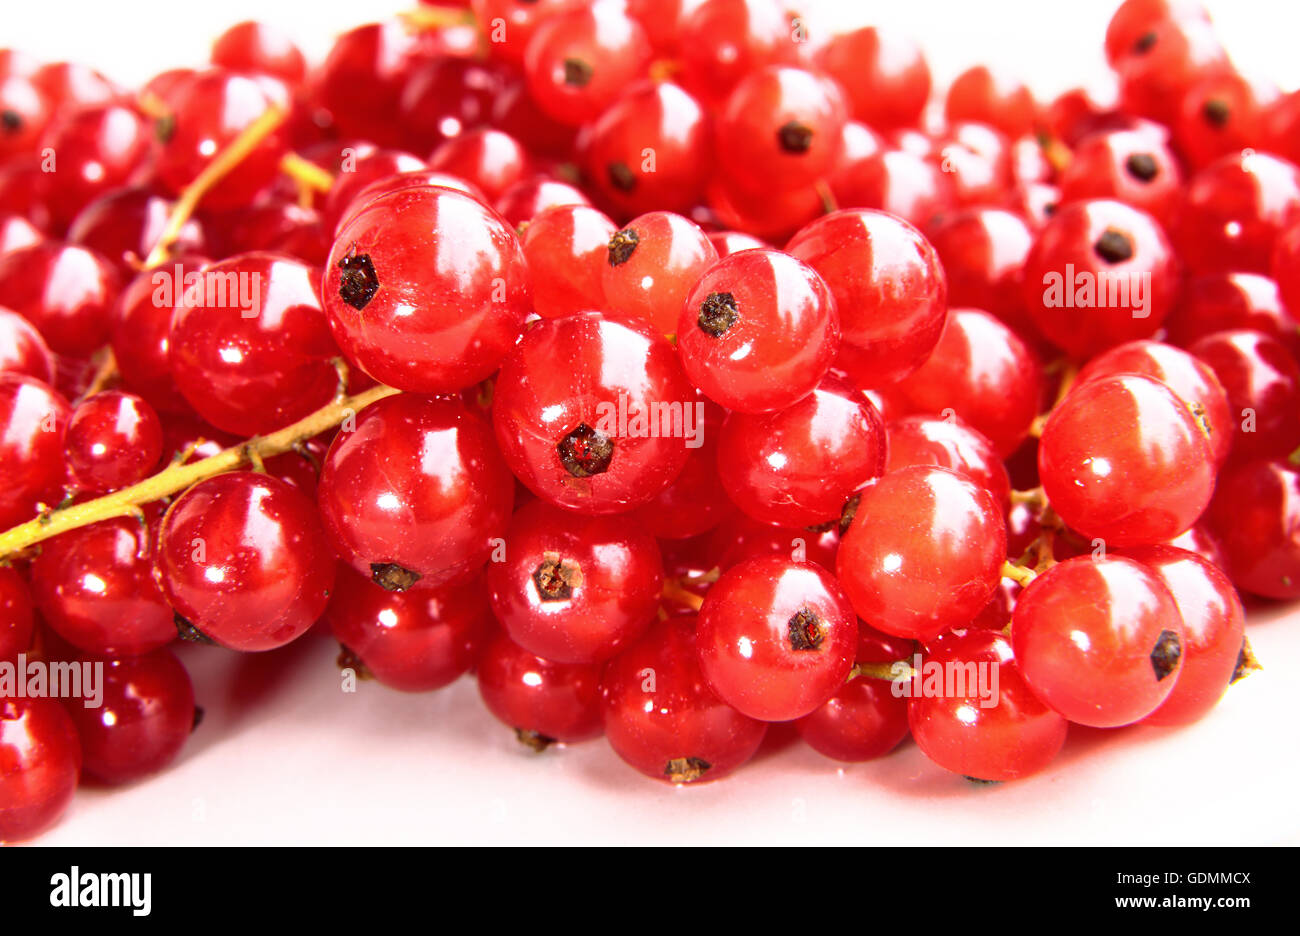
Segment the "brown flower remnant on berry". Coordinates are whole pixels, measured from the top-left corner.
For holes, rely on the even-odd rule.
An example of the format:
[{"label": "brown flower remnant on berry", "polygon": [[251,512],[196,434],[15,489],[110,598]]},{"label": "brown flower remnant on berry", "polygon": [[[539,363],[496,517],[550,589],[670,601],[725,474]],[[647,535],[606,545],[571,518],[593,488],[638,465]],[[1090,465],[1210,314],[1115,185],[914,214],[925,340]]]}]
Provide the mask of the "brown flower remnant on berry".
[{"label": "brown flower remnant on berry", "polygon": [[682,757],[670,760],[665,767],[664,774],[672,783],[687,783],[698,781],[712,766],[709,762],[697,757]]},{"label": "brown flower remnant on berry", "polygon": [[577,563],[569,559],[562,558],[558,552],[548,551],[543,553],[543,560],[534,572],[532,577],[542,601],[556,601],[565,600],[571,597],[574,589],[582,586],[583,578],[581,568]]},{"label": "brown flower remnant on berry", "polygon": [[815,651],[819,649],[824,639],[824,632],[820,618],[811,609],[803,608],[788,620],[788,638],[792,649],[796,651]]}]

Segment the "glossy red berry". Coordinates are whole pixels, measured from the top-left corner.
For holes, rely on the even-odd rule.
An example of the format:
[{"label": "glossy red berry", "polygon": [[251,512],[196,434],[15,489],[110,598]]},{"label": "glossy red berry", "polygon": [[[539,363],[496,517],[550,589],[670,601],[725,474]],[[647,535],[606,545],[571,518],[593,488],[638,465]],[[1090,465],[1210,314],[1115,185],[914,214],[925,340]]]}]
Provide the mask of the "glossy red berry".
[{"label": "glossy red berry", "polygon": [[1018,137],[1031,132],[1034,128],[1037,109],[1031,90],[1011,75],[978,64],[961,73],[949,87],[945,101],[945,119],[951,124],[966,121],[974,121],[991,125],[1011,137]]},{"label": "glossy red berry", "polygon": [[950,627],[966,625],[984,607],[1001,577],[1001,567],[1006,555],[1006,529],[1001,506],[990,492],[955,472],[932,466],[912,466],[890,473],[863,490],[854,518],[842,540],[837,558],[837,575],[860,617],[885,633],[927,641]]},{"label": "glossy red berry", "polygon": [[340,557],[364,576],[398,592],[417,583],[425,587],[460,579],[478,570],[489,557],[493,539],[503,534],[514,496],[513,483],[485,421],[458,401],[422,398],[405,394],[384,399],[360,412],[353,430],[338,433],[321,472],[318,490],[322,520]]},{"label": "glossy red berry", "polygon": [[65,470],[63,457],[64,439],[70,411],[62,397],[47,385],[31,377],[15,374],[0,374],[0,474],[5,480],[0,489],[0,527],[6,528],[35,517],[39,504],[54,507],[61,499]]},{"label": "glossy red berry", "polygon": [[849,498],[865,484],[885,471],[887,443],[884,422],[872,403],[841,377],[827,376],[813,392],[782,411],[758,414],[732,413],[723,425],[716,463],[723,487],[733,502],[756,520],[792,527],[817,525],[840,518]]},{"label": "glossy red berry", "polygon": [[931,76],[928,64],[918,46],[908,37],[877,27],[866,27],[832,36],[820,53],[818,60],[821,67],[841,84],[848,95],[854,118],[881,132],[918,124],[931,91]]},{"label": "glossy red berry", "polygon": [[595,312],[535,322],[503,364],[495,388],[493,419],[501,451],[514,474],[538,496],[561,507],[592,514],[625,512],[649,500],[671,485],[687,459],[689,440],[699,425],[696,394],[685,377],[670,345],[648,325],[633,321],[617,321]]},{"label": "glossy red berry", "polygon": [[591,202],[582,191],[570,184],[543,176],[537,176],[526,178],[506,189],[494,204],[495,211],[516,231],[550,207],[577,205],[590,206]]},{"label": "glossy red berry", "polygon": [[67,457],[73,481],[80,490],[93,493],[104,492],[132,484],[148,475],[157,464],[162,454],[162,429],[157,414],[149,404],[137,396],[116,391],[108,391],[91,396],[73,410],[66,434]]},{"label": "glossy red berry", "polygon": [[55,823],[66,809],[77,786],[82,760],[80,744],[72,720],[58,701],[44,698],[0,698],[0,841],[15,842],[33,838]]},{"label": "glossy red berry", "polygon": [[[1042,771],[1060,752],[1067,734],[1068,722],[1036,697],[1023,675],[1023,668],[1013,656],[1011,642],[1001,633],[974,628],[941,636],[926,653],[920,678],[909,684],[922,690],[908,701],[908,722],[918,746],[932,761],[949,770],[972,779],[994,782],[1018,779]],[[953,667],[968,675],[955,693],[924,693],[925,667],[949,679]],[[983,695],[979,678],[981,667],[986,675]]]},{"label": "glossy red berry", "polygon": [[360,660],[365,669],[384,685],[406,692],[426,692],[447,686],[473,666],[494,628],[481,577],[434,587],[393,592],[368,580],[341,563],[325,615],[335,639]]},{"label": "glossy red berry", "polygon": [[1219,483],[1207,517],[1211,530],[1219,537],[1233,582],[1244,591],[1276,599],[1292,600],[1300,596],[1300,472],[1295,465],[1283,460],[1255,459],[1225,473]]},{"label": "glossy red berry", "polygon": [[52,350],[61,354],[85,356],[101,347],[108,335],[109,312],[120,286],[115,271],[103,257],[89,249],[51,240],[0,255],[0,302],[21,315],[40,331]]},{"label": "glossy red berry", "polygon": [[950,418],[937,418],[925,416],[907,416],[888,424],[888,471],[895,471],[914,465],[931,465],[948,469],[965,476],[988,491],[1001,504],[1009,504],[1010,484],[1006,469],[997,451],[989,439],[954,415]]},{"label": "glossy red berry", "polygon": [[471,0],[471,8],[478,22],[487,32],[489,40],[487,47],[489,54],[495,59],[521,66],[529,42],[541,24],[569,7],[572,0]]},{"label": "glossy red berry", "polygon": [[1044,336],[1072,356],[1083,359],[1122,342],[1151,336],[1165,319],[1173,302],[1176,286],[1175,255],[1160,225],[1147,213],[1114,200],[1091,200],[1062,205],[1035,241],[1024,268],[1023,295],[1028,312]]},{"label": "glossy red berry", "polygon": [[506,532],[504,560],[489,563],[487,580],[493,611],[513,641],[539,656],[561,663],[592,663],[611,658],[643,632],[655,616],[663,583],[663,568],[658,548],[652,536],[626,518],[577,516],[540,501],[531,501],[516,512]]},{"label": "glossy red berry", "polygon": [[234,71],[269,74],[291,85],[300,83],[305,76],[306,62],[302,53],[289,37],[269,25],[253,21],[245,21],[230,27],[214,40],[210,58],[214,65]]},{"label": "glossy red berry", "polygon": [[678,350],[688,377],[710,398],[728,409],[751,413],[783,409],[812,391],[830,366],[841,337],[835,302],[826,284],[813,268],[785,253],[767,248],[732,254],[710,267],[687,297],[677,325]]},{"label": "glossy red berry", "polygon": [[744,714],[764,721],[786,721],[802,717],[822,705],[844,684],[854,660],[858,643],[856,614],[832,575],[814,564],[774,556],[749,560],[730,569],[709,589],[699,616],[696,635],[701,670],[708,684],[718,696]]},{"label": "glossy red berry", "polygon": [[88,709],[78,699],[65,703],[80,738],[85,773],[111,785],[121,785],[158,772],[174,761],[194,728],[196,711],[193,687],[185,667],[169,650],[159,650],[147,655],[86,662],[103,666],[102,705]]},{"label": "glossy red berry", "polygon": [[38,331],[23,317],[7,309],[0,308],[0,373],[28,376],[48,384],[53,381],[55,370],[55,360],[47,344]]},{"label": "glossy red berry", "polygon": [[688,442],[689,454],[681,471],[671,485],[636,510],[633,515],[656,538],[673,540],[693,537],[711,530],[734,510],[719,477],[718,459],[722,425],[727,412],[700,395],[696,401],[704,407],[695,411],[701,417],[695,427],[695,437]]},{"label": "glossy red berry", "polygon": [[1011,640],[1018,671],[1041,701],[1072,722],[1095,727],[1117,727],[1147,717],[1170,695],[1182,669],[1184,630],[1178,605],[1160,578],[1145,565],[1127,558],[1082,556],[1059,563],[1033,581],[1019,596],[1012,618]]},{"label": "glossy red berry", "polygon": [[1241,602],[1226,574],[1201,556],[1170,546],[1159,545],[1126,550],[1123,555],[1144,565],[1157,576],[1169,590],[1178,606],[1183,623],[1183,666],[1172,692],[1158,708],[1143,720],[1146,725],[1182,725],[1198,720],[1216,705],[1232,680],[1243,647],[1244,631],[1244,613]]},{"label": "glossy red berry", "polygon": [[739,231],[713,231],[705,233],[720,258],[744,250],[767,246],[765,242],[756,237]]},{"label": "glossy red berry", "polygon": [[12,661],[31,646],[35,625],[34,608],[27,584],[19,573],[11,567],[0,567],[0,662]]},{"label": "glossy red berry", "polygon": [[524,228],[522,246],[531,278],[533,310],[543,318],[554,318],[573,313],[601,308],[604,301],[602,278],[608,265],[609,241],[617,229],[615,224],[599,210],[583,205],[550,207],[532,219]]},{"label": "glossy red berry", "polygon": [[1212,369],[1226,393],[1232,438],[1231,455],[1236,462],[1255,457],[1288,456],[1300,443],[1300,368],[1282,344],[1262,333],[1247,329],[1234,329],[1205,336],[1190,346],[1189,351]]},{"label": "glossy red berry", "polygon": [[946,275],[949,305],[954,308],[974,308],[989,311],[1022,335],[1034,327],[1029,323],[1021,293],[1021,276],[1034,236],[1025,217],[1003,208],[982,207],[966,209],[943,217],[928,229],[927,236],[941,260]]},{"label": "glossy red berry", "polygon": [[522,742],[539,749],[553,743],[576,743],[600,736],[603,732],[600,684],[602,665],[559,663],[534,655],[503,635],[497,635],[484,649],[476,670],[478,689],[485,704],[497,719],[514,729]]},{"label": "glossy red berry", "polygon": [[1126,52],[1119,55],[1112,62],[1119,80],[1120,102],[1124,110],[1172,126],[1176,122],[1180,104],[1188,92],[1205,76],[1225,70],[1227,57],[1207,18],[1183,18],[1165,17],[1155,19],[1139,31]]},{"label": "glossy red berry", "polygon": [[838,523],[820,533],[803,528],[791,528],[760,522],[737,510],[729,514],[712,530],[707,539],[706,556],[723,571],[751,558],[776,555],[814,563],[829,571],[834,571],[839,538]]},{"label": "glossy red berry", "polygon": [[822,187],[812,186],[754,192],[739,186],[726,174],[715,174],[707,188],[705,202],[718,224],[744,232],[770,243],[783,243],[799,229],[826,211],[827,204]]},{"label": "glossy red berry", "polygon": [[0,75],[0,112],[3,116],[2,132],[0,132],[0,160],[33,151],[54,114],[54,108],[31,77],[17,74]]},{"label": "glossy red berry", "polygon": [[1293,304],[1286,297],[1288,286],[1286,278],[1290,264],[1279,264],[1275,254],[1274,271],[1279,279],[1251,273],[1212,274],[1187,280],[1179,304],[1167,323],[1171,342],[1186,348],[1198,340],[1216,332],[1243,329],[1261,332],[1283,344],[1295,359],[1300,360],[1300,327],[1291,310]]},{"label": "glossy red berry", "polygon": [[[140,266],[164,231],[174,204],[148,187],[127,187],[113,190],[86,205],[71,222],[67,235],[69,242],[96,251],[112,264],[124,282],[128,281],[140,270]],[[205,224],[196,218],[189,218],[179,231],[170,253],[174,256],[199,254],[208,249],[209,234]]]},{"label": "glossy red berry", "polygon": [[[325,224],[332,231],[336,231],[345,221],[355,217],[357,212],[374,198],[393,189],[387,187],[371,192],[367,189],[382,181],[428,169],[426,163],[414,154],[398,149],[358,147],[354,159],[343,172],[337,174],[323,204]],[[413,184],[420,180],[411,178]]]},{"label": "glossy red berry", "polygon": [[98,197],[126,184],[141,168],[149,154],[150,134],[147,124],[134,109],[120,104],[106,104],[59,116],[47,129],[39,144],[43,152],[54,152],[53,172],[42,172],[40,192],[57,226],[66,225],[87,205]]},{"label": "glossy red berry", "polygon": [[172,503],[163,519],[158,548],[158,574],[169,603],[198,633],[227,648],[244,651],[268,650],[286,644],[303,634],[323,612],[335,577],[334,558],[325,539],[316,507],[301,491],[276,478],[255,472],[239,471],[218,475],[196,484]]},{"label": "glossy red berry", "polygon": [[675,333],[685,300],[703,275],[718,259],[717,253],[703,231],[688,218],[666,211],[653,211],[635,218],[608,238],[600,275],[602,293],[606,304],[602,306],[618,317],[630,317],[650,323],[656,330],[666,335]]},{"label": "glossy red berry", "polygon": [[684,86],[708,106],[717,106],[745,76],[762,67],[774,64],[792,64],[799,58],[792,21],[775,0],[709,0],[697,7],[682,23],[678,37]]},{"label": "glossy red berry", "polygon": [[429,187],[397,191],[373,201],[340,229],[331,252],[323,286],[323,298],[336,341],[350,359],[377,380],[407,390],[428,393],[457,391],[490,376],[516,341],[530,304],[526,264],[517,239],[497,215],[474,199],[448,189]]},{"label": "glossy red berry", "polygon": [[1177,159],[1158,131],[1146,126],[1135,129],[1121,129],[1091,134],[1080,141],[1059,180],[1062,204],[1097,199],[1113,199],[1146,212],[1167,228],[1171,225],[1184,193],[1185,180]]},{"label": "glossy red berry", "polygon": [[1241,152],[1259,144],[1264,135],[1265,111],[1279,92],[1275,86],[1249,80],[1229,69],[1210,73],[1190,88],[1183,98],[1173,132],[1178,149],[1193,169],[1202,168],[1222,156]]},{"label": "glossy red berry", "polygon": [[656,623],[643,637],[607,664],[601,683],[606,737],[619,757],[647,776],[672,783],[695,783],[721,779],[752,758],[766,734],[767,724],[742,714],[717,697],[706,683],[697,655],[696,618],[687,614]]},{"label": "glossy red berry", "polygon": [[838,211],[815,221],[797,233],[787,246],[790,253],[818,272],[836,301],[845,355],[852,359],[851,373],[867,386],[884,386],[905,376],[919,366],[934,348],[941,334],[948,308],[946,279],[937,253],[921,233],[908,222],[880,211],[858,209]]},{"label": "glossy red berry", "polygon": [[526,150],[515,138],[500,130],[491,128],[479,128],[467,131],[440,144],[428,159],[430,168],[463,178],[481,190],[489,201],[499,198],[505,191],[525,177],[531,167],[531,160]]}]

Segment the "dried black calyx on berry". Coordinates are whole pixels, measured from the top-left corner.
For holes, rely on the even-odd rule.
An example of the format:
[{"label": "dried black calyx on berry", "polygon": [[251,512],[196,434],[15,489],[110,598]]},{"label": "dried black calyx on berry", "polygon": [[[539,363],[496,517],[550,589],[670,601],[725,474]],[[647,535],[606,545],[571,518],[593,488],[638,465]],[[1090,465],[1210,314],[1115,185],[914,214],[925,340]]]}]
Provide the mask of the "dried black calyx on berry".
[{"label": "dried black calyx on berry", "polygon": [[1156,44],[1158,37],[1154,31],[1149,31],[1138,38],[1134,43],[1133,50],[1139,54],[1145,54]]},{"label": "dried black calyx on berry", "polygon": [[1143,182],[1150,182],[1158,175],[1158,165],[1153,156],[1147,153],[1133,153],[1125,160],[1125,168],[1130,175]]},{"label": "dried black calyx on berry", "polygon": [[612,235],[608,244],[608,262],[610,266],[619,266],[630,258],[639,244],[639,235],[633,228],[625,228]]},{"label": "dried black calyx on berry", "polygon": [[834,519],[818,524],[805,525],[804,529],[808,531],[819,535],[827,532],[838,525],[838,519]]},{"label": "dried black calyx on berry", "polygon": [[669,781],[675,783],[687,783],[698,781],[712,766],[710,762],[698,757],[682,757],[669,760],[663,773]]},{"label": "dried black calyx on berry", "polygon": [[1000,783],[1002,781],[992,780],[988,780],[968,775],[963,775],[963,778],[972,783],[978,785],[995,785]]},{"label": "dried black calyx on berry", "polygon": [[357,254],[354,247],[338,262],[341,272],[339,295],[347,304],[359,311],[364,309],[377,291],[380,285],[371,259],[368,254]]},{"label": "dried black calyx on berry", "polygon": [[216,642],[200,630],[177,611],[174,615],[174,624],[180,640],[192,643],[215,646]]},{"label": "dried black calyx on berry", "polygon": [[855,493],[848,498],[843,506],[839,522],[839,532],[841,536],[846,534],[854,519],[861,499],[861,493]]},{"label": "dried black calyx on berry", "polygon": [[1231,115],[1229,104],[1224,100],[1217,98],[1211,98],[1204,103],[1202,110],[1204,116],[1209,123],[1217,128],[1223,128],[1228,122]]},{"label": "dried black calyx on berry", "polygon": [[534,730],[515,728],[516,737],[519,742],[533,751],[540,753],[556,742],[554,738],[544,735]]},{"label": "dried black calyx on berry", "polygon": [[340,643],[340,651],[336,659],[336,664],[340,670],[351,670],[358,680],[371,680],[374,676],[359,656],[350,648]]},{"label": "dried black calyx on berry", "polygon": [[557,443],[557,450],[562,464],[572,476],[580,478],[600,474],[607,470],[612,459],[614,444],[611,438],[583,422]]},{"label": "dried black calyx on berry", "polygon": [[739,312],[734,295],[728,292],[714,292],[709,294],[701,305],[698,317],[698,324],[701,330],[715,338],[723,336],[739,319]]},{"label": "dried black calyx on berry", "polygon": [[1182,655],[1181,641],[1177,632],[1167,629],[1161,632],[1151,653],[1150,658],[1157,681],[1161,681],[1177,669]]},{"label": "dried black calyx on berry", "polygon": [[1230,685],[1263,668],[1254,655],[1248,639],[1244,636],[1234,670],[1229,680]]},{"label": "dried black calyx on berry", "polygon": [[1133,244],[1130,237],[1112,228],[1108,228],[1098,239],[1094,245],[1094,250],[1098,256],[1107,262],[1112,264],[1126,261],[1132,258],[1134,254]]},{"label": "dried black calyx on berry", "polygon": [[780,127],[777,132],[778,143],[783,151],[794,154],[801,154],[807,152],[811,146],[814,134],[811,128],[792,119]]},{"label": "dried black calyx on berry", "polygon": [[388,591],[397,592],[403,592],[410,588],[422,578],[421,574],[405,568],[395,563],[374,563],[370,565],[372,581]]},{"label": "dried black calyx on berry", "polygon": [[817,651],[823,643],[825,637],[821,619],[811,609],[803,608],[790,618],[788,624],[788,638],[792,650],[799,651]]},{"label": "dried black calyx on berry", "polygon": [[22,129],[24,122],[20,114],[10,109],[6,109],[0,112],[0,126],[6,133],[15,134]]},{"label": "dried black calyx on berry", "polygon": [[192,721],[191,732],[195,731],[200,726],[204,719],[205,715],[205,710],[202,706],[195,705]]},{"label": "dried black calyx on berry", "polygon": [[543,602],[567,600],[571,597],[574,589],[581,586],[583,577],[580,565],[572,560],[561,557],[558,552],[543,552],[543,560],[534,571],[532,577],[540,598]]},{"label": "dried black calyx on berry", "polygon": [[564,72],[564,84],[573,87],[584,87],[589,84],[593,76],[593,70],[590,64],[580,59],[569,58],[564,60],[563,66]]},{"label": "dried black calyx on berry", "polygon": [[614,187],[623,192],[630,192],[635,189],[637,182],[636,176],[626,163],[617,161],[607,164],[607,174],[610,182]]}]

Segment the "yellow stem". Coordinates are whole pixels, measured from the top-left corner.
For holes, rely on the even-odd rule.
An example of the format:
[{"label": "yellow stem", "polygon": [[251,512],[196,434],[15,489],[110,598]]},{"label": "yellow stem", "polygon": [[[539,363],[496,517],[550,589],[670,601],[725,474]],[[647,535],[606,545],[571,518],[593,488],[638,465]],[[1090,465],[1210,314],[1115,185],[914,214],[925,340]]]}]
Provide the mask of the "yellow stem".
[{"label": "yellow stem", "polygon": [[167,261],[172,247],[203,197],[253,151],[263,140],[283,123],[288,113],[278,105],[272,105],[251,123],[213,159],[185,189],[173,207],[166,226],[145,261],[145,269],[151,269]]},{"label": "yellow stem", "polygon": [[115,356],[111,346],[107,346],[101,350],[102,357],[94,375],[80,399],[87,399],[106,389],[118,379],[119,373]]},{"label": "yellow stem", "polygon": [[342,397],[287,427],[265,436],[255,437],[200,461],[188,464],[174,463],[157,474],[138,483],[92,500],[57,509],[0,534],[0,557],[11,555],[42,541],[70,530],[112,518],[137,514],[139,505],[158,500],[215,475],[259,463],[261,459],[280,454],[338,424],[370,404],[401,391],[380,384],[354,396]]},{"label": "yellow stem", "polygon": [[861,677],[884,680],[909,679],[916,675],[908,660],[901,660],[896,662],[878,663],[868,663],[862,662],[856,663],[850,672],[848,681]]},{"label": "yellow stem", "polygon": [[1003,563],[1001,574],[1002,577],[1011,579],[1023,586],[1028,586],[1037,577],[1037,573],[1029,569],[1007,561]]},{"label": "yellow stem", "polygon": [[298,154],[294,152],[288,152],[282,159],[280,165],[281,170],[295,180],[301,188],[323,193],[328,192],[332,187],[335,178],[330,172]]},{"label": "yellow stem", "polygon": [[687,606],[698,612],[702,608],[703,602],[702,597],[682,587],[676,580],[668,579],[664,584],[662,591],[662,598],[673,601]]},{"label": "yellow stem", "polygon": [[462,8],[424,5],[401,12],[397,15],[410,32],[433,31],[455,25],[472,25],[477,21],[470,10]]}]

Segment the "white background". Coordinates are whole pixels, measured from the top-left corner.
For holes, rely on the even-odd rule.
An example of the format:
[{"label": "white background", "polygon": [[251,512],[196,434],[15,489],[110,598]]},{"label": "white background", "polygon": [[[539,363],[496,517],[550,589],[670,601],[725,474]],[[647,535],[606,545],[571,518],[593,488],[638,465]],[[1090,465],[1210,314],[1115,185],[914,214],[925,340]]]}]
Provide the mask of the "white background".
[{"label": "white background", "polygon": [[[1293,687],[1300,684],[1300,614],[1253,613],[1248,632],[1265,669],[1234,688],[1211,717],[1185,730],[1074,731],[1061,758],[1043,775],[1018,783],[978,788],[933,766],[910,744],[881,762],[842,768],[797,744],[774,744],[729,781],[682,790],[657,784],[626,768],[601,741],[532,756],[486,714],[469,679],[435,695],[406,696],[366,682],[355,695],[342,694],[331,641],[312,636],[273,654],[240,656],[211,648],[184,648],[207,718],[170,772],[123,790],[82,790],[65,820],[41,840],[46,843],[359,842],[845,842],[886,844],[1076,842],[1300,842],[1300,730]],[[164,68],[204,61],[211,37],[238,20],[257,17],[285,28],[317,59],[338,30],[404,7],[387,0],[226,0],[216,3],[169,0],[2,0],[0,45],[16,46],[46,60],[81,60],[130,85]],[[1078,84],[1105,85],[1101,41],[1114,3],[1041,0],[857,3],[829,0],[816,4],[811,21],[895,22],[922,40],[939,86],[980,60],[1012,69],[1044,95]],[[1300,86],[1300,3],[1283,0],[1211,0],[1210,6],[1229,51],[1242,67],[1291,89]]]}]

